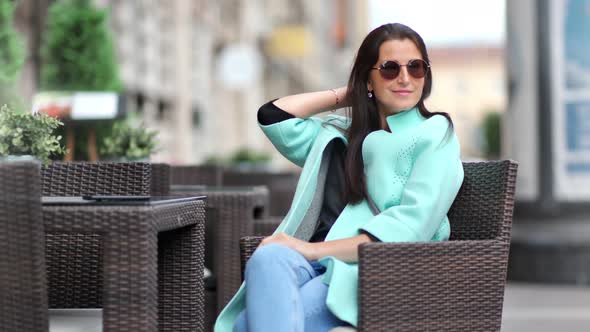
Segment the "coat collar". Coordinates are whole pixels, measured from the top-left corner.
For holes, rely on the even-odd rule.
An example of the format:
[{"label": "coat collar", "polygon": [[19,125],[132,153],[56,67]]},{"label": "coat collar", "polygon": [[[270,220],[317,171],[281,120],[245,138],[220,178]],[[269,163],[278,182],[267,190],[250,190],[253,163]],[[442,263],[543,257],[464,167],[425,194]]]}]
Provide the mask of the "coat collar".
[{"label": "coat collar", "polygon": [[396,129],[413,127],[423,121],[423,117],[420,113],[418,108],[414,106],[414,108],[397,113],[386,117],[386,120],[391,132],[395,132],[398,130]]}]

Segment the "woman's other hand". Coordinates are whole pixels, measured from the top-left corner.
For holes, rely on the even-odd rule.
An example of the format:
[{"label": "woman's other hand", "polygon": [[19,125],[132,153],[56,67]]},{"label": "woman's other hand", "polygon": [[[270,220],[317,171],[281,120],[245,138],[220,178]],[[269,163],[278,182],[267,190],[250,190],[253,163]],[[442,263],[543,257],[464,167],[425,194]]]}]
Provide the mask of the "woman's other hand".
[{"label": "woman's other hand", "polygon": [[298,252],[305,257],[308,261],[316,260],[314,249],[314,243],[306,242],[288,235],[284,233],[278,233],[265,238],[261,242],[259,247],[273,243],[276,244],[281,244],[286,246]]},{"label": "woman's other hand", "polygon": [[272,243],[284,245],[300,253],[309,261],[319,260],[324,257],[331,256],[343,261],[353,263],[358,261],[358,246],[363,243],[372,242],[371,238],[365,234],[343,239],[312,243],[300,240],[284,233],[280,233],[265,238],[261,242],[260,247]]}]

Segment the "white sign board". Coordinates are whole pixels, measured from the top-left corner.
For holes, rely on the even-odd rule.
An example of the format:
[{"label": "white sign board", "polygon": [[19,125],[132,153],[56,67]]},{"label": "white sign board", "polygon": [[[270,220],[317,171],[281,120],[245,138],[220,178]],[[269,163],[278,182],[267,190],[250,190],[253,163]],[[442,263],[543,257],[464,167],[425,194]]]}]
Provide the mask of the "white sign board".
[{"label": "white sign board", "polygon": [[33,113],[41,112],[60,119],[66,121],[106,120],[115,118],[120,115],[118,94],[113,92],[43,92],[36,95],[33,99]]},{"label": "white sign board", "polygon": [[76,93],[73,97],[71,119],[74,120],[94,120],[113,119],[117,116],[118,106],[118,98],[117,94],[111,93]]},{"label": "white sign board", "polygon": [[550,24],[550,44],[551,54],[550,59],[552,102],[552,126],[554,134],[552,138],[554,178],[554,193],[556,201],[590,201],[590,0],[571,0],[569,1],[549,1],[551,17]]},{"label": "white sign board", "polygon": [[253,85],[259,80],[262,71],[263,61],[259,51],[254,47],[244,44],[236,44],[225,47],[221,52],[217,60],[217,77],[224,86],[228,88],[241,89],[245,89]]}]

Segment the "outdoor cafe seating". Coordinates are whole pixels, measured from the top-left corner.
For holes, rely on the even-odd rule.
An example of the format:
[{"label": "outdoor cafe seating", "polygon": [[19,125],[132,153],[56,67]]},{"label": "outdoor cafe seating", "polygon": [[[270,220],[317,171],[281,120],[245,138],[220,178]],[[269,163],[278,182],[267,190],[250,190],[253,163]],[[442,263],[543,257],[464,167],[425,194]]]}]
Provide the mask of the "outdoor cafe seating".
[{"label": "outdoor cafe seating", "polygon": [[[41,167],[35,162],[0,163],[0,181],[3,189],[0,198],[0,235],[13,241],[0,241],[0,245],[10,245],[2,258],[0,284],[3,294],[17,294],[10,297],[2,297],[1,326],[15,326],[14,331],[48,331],[48,313],[55,308],[102,308],[102,328],[111,331],[196,331],[209,329],[216,312],[205,314],[203,276],[206,202],[198,199],[183,205],[173,204],[158,207],[124,206],[93,206],[41,203],[41,196],[57,198],[90,194],[151,196],[170,193],[169,166],[146,163],[56,163]],[[465,180],[449,213],[452,231],[450,241],[435,243],[373,243],[361,245],[359,249],[359,331],[389,331],[392,325],[404,331],[444,330],[461,331],[484,331],[499,330],[501,319],[511,227],[517,164],[511,161],[464,163]],[[254,232],[254,224],[267,217],[268,190],[264,187],[228,188],[215,192],[215,186],[186,188],[172,186],[171,198],[191,196],[201,192],[216,197],[209,207],[219,211],[217,217],[234,220],[223,232],[229,233],[244,220],[248,226],[235,232],[242,237],[241,267],[245,264],[262,237],[244,237],[244,232]],[[220,214],[229,200],[222,196],[232,191],[250,200],[233,199],[237,202],[249,202],[246,210],[230,209]],[[240,278],[239,268],[223,273]],[[222,239],[216,236],[216,241],[235,242],[236,236]],[[14,264],[14,257],[31,264]],[[23,241],[23,235],[32,240],[36,235],[37,241]],[[137,298],[138,294],[147,294],[147,299]],[[16,214],[22,222],[14,223]]]},{"label": "outdoor cafe seating", "polygon": [[[359,289],[358,298],[360,331],[500,331],[513,212],[517,164],[511,160],[464,163],[465,178],[461,188],[448,214],[451,225],[450,241],[433,243],[369,243],[359,246]],[[241,240],[241,251],[243,268],[263,237],[246,237]]]},{"label": "outdoor cafe seating", "polygon": [[[0,212],[3,232],[11,232],[6,235],[8,249],[2,251],[2,271],[7,271],[0,278],[3,293],[1,331],[6,327],[11,331],[41,331],[54,330],[52,317],[62,315],[62,311],[99,310],[100,325],[95,330],[116,331],[203,331],[203,276],[205,197],[155,197],[169,191],[169,165],[141,163],[55,163],[41,166],[36,162],[0,162],[2,189]],[[89,195],[132,196],[130,200],[98,200],[81,197]]]}]

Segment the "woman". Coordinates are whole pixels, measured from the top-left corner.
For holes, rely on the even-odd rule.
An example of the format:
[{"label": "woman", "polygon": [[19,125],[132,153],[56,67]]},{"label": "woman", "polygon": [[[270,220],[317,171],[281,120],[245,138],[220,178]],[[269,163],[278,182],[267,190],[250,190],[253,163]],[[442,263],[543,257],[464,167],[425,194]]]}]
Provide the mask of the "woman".
[{"label": "woman", "polygon": [[[303,168],[291,209],[274,234],[264,239],[247,264],[244,284],[218,318],[215,331],[326,331],[337,326],[357,326],[357,313],[358,245],[373,241],[394,242],[439,241],[447,240],[450,233],[449,221],[446,215],[462,183],[463,171],[459,153],[459,144],[448,113],[430,113],[424,104],[431,91],[432,79],[426,48],[421,36],[403,24],[386,24],[369,33],[359,49],[346,87],[284,97],[265,104],[259,111],[258,118],[262,130],[285,157]],[[342,107],[349,107],[350,115],[346,117],[331,115],[322,120],[312,115]]]}]

